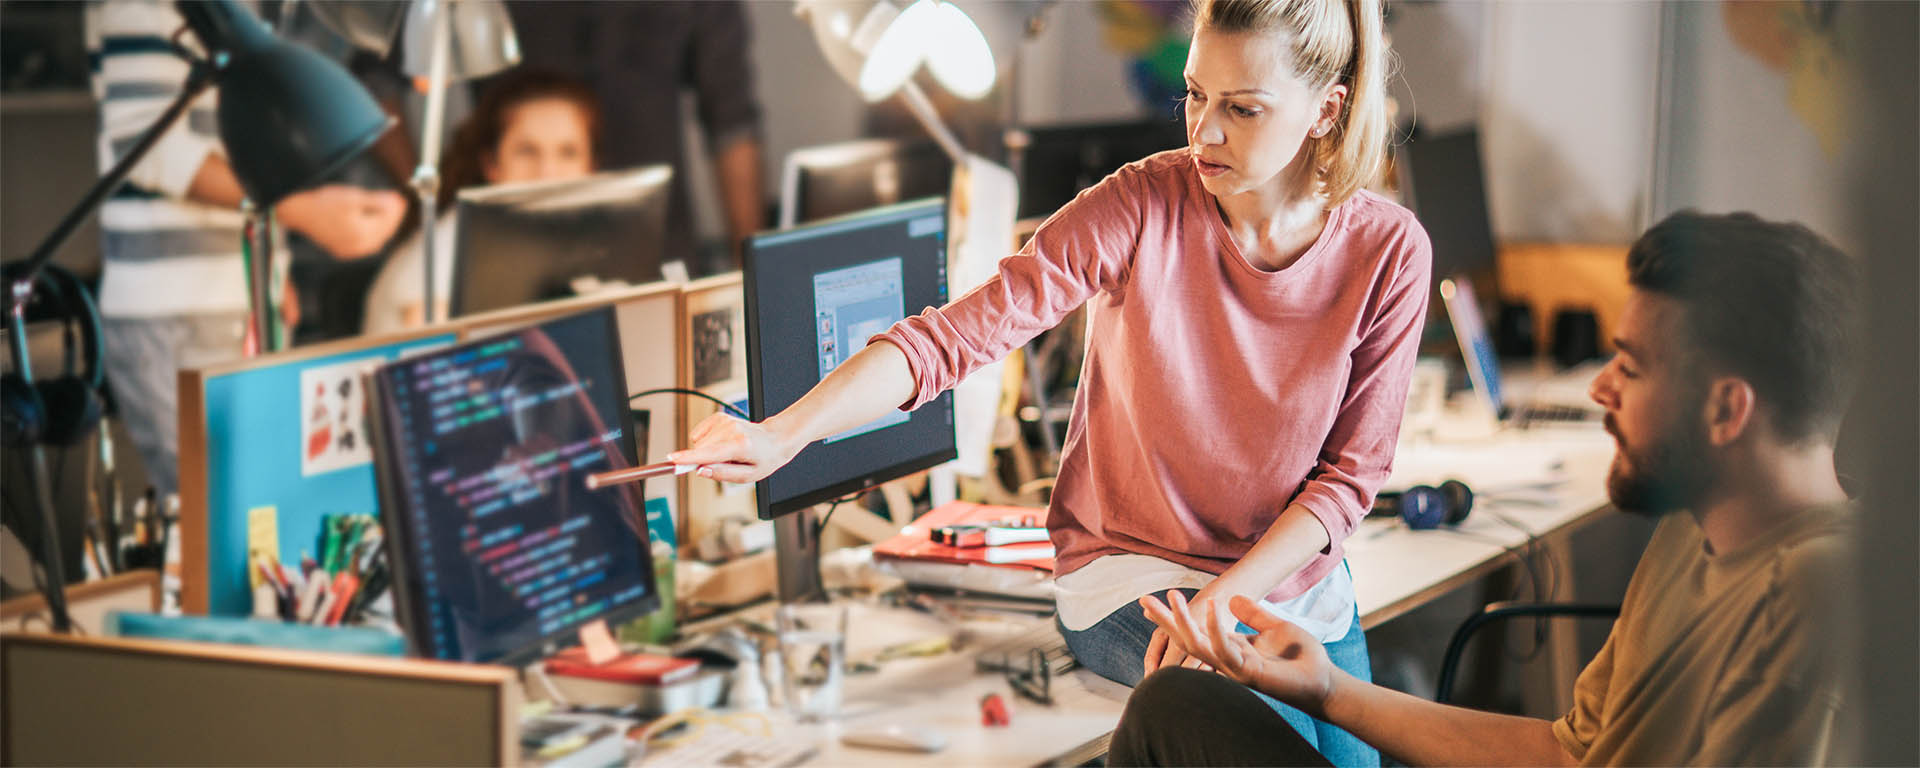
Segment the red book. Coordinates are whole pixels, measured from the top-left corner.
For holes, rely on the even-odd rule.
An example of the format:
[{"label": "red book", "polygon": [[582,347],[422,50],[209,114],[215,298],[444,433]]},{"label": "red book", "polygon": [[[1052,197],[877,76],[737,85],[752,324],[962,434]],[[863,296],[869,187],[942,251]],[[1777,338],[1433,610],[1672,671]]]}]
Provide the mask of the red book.
[{"label": "red book", "polygon": [[[1038,508],[987,505],[956,501],[936,508],[904,528],[902,533],[875,545],[875,557],[1038,570],[1050,572],[1054,569],[1054,548],[1049,541],[988,547],[954,547],[933,542],[929,535],[933,529],[946,526],[998,524],[1012,527],[1045,526],[1046,510]],[[1023,552],[1032,552],[1031,557],[1019,557]]]},{"label": "red book", "polygon": [[627,654],[601,665],[594,665],[588,661],[585,649],[579,645],[562,650],[546,660],[544,669],[547,673],[639,685],[663,685],[673,683],[691,676],[699,669],[698,660],[651,654]]}]

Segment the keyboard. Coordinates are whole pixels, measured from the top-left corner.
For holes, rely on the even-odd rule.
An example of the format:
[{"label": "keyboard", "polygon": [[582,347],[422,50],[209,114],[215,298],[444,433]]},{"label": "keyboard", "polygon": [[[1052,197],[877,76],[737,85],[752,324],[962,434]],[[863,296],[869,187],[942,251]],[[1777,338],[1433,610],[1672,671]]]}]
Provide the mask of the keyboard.
[{"label": "keyboard", "polygon": [[1523,427],[1529,424],[1538,422],[1561,423],[1592,421],[1598,417],[1598,413],[1594,407],[1565,404],[1543,403],[1529,403],[1514,410],[1512,418],[1515,423]]},{"label": "keyboard", "polygon": [[718,766],[726,768],[785,768],[803,763],[817,754],[817,747],[809,741],[793,738],[782,739],[757,736],[722,722],[709,722],[700,726],[696,732],[682,740],[651,748],[634,765],[653,768],[701,767]]}]

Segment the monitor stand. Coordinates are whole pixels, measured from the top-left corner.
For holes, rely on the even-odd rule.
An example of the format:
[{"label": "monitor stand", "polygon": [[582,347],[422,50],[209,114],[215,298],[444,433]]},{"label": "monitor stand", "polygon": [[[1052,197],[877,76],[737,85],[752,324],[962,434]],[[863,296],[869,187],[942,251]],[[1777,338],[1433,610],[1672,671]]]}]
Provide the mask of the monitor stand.
[{"label": "monitor stand", "polygon": [[780,603],[825,602],[826,595],[819,568],[820,542],[813,508],[806,508],[774,519],[778,596]]}]

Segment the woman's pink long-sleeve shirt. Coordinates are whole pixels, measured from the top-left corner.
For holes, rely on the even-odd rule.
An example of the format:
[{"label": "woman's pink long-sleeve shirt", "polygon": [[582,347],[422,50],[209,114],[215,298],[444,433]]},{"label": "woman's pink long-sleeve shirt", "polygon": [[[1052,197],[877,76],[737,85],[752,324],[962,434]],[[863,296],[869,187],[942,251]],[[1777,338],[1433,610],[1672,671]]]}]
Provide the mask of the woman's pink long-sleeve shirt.
[{"label": "woman's pink long-sleeve shirt", "polygon": [[1242,256],[1184,150],[1173,150],[1127,165],[1056,212],[1018,253],[1001,261],[998,275],[946,306],[905,319],[880,336],[904,350],[917,385],[911,410],[1050,327],[1084,302],[1089,306],[1088,346],[1048,517],[1059,573],[1069,573],[1105,554],[1147,554],[1218,575],[1247,553],[1290,503],[1304,506],[1323,524],[1333,544],[1267,593],[1270,601],[1290,600],[1326,576],[1343,559],[1343,543],[1363,518],[1390,469],[1429,294],[1432,248],[1410,211],[1364,191],[1333,209],[1321,237],[1296,262],[1277,272],[1259,270]]}]

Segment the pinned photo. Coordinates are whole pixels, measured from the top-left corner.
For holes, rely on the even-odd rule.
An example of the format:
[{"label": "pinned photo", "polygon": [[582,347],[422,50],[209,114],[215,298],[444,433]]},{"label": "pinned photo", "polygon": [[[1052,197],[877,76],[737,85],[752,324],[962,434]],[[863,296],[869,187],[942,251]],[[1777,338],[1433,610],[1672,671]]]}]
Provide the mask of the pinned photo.
[{"label": "pinned photo", "polygon": [[367,441],[365,413],[367,402],[362,378],[384,362],[383,357],[372,357],[302,370],[300,387],[302,475],[310,476],[371,463],[371,447]]},{"label": "pinned photo", "polygon": [[734,309],[724,308],[695,315],[690,319],[693,350],[693,382],[695,387],[705,387],[734,378]]}]

